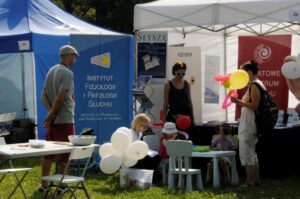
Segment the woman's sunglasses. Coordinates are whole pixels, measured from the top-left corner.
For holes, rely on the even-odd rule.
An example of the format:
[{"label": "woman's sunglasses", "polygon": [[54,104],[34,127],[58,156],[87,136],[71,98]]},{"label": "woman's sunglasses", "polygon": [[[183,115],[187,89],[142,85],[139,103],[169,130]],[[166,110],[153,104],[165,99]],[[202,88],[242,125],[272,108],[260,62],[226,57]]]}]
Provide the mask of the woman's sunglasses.
[{"label": "woman's sunglasses", "polygon": [[176,72],[178,73],[174,73],[178,76],[184,76],[185,74],[186,73],[182,73]]}]

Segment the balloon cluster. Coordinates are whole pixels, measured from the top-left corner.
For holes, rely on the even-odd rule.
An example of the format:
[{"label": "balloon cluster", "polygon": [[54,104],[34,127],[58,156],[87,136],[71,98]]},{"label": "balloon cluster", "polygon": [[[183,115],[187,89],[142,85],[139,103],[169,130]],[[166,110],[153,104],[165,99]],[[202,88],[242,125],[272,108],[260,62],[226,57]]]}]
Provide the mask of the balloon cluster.
[{"label": "balloon cluster", "polygon": [[126,127],[120,127],[112,134],[111,139],[111,143],[106,143],[102,145],[99,150],[100,158],[101,156],[100,167],[101,171],[107,174],[111,174],[115,172],[119,169],[121,165],[125,167],[130,167],[136,165],[137,161],[144,158],[147,154],[149,150],[148,145],[142,141],[138,141],[132,142],[133,138],[132,135],[131,130]]},{"label": "balloon cluster", "polygon": [[295,79],[300,78],[300,53],[299,53],[296,59],[296,61],[289,61],[283,64],[282,68],[281,69],[282,72],[285,77],[289,79]]},{"label": "balloon cluster", "polygon": [[230,74],[224,76],[220,75],[215,76],[214,79],[219,82],[226,88],[228,92],[227,95],[226,95],[222,105],[222,108],[225,109],[233,103],[230,100],[230,96],[238,97],[238,95],[235,89],[241,89],[245,87],[248,83],[249,82],[249,78],[248,73],[243,70],[238,70]]}]

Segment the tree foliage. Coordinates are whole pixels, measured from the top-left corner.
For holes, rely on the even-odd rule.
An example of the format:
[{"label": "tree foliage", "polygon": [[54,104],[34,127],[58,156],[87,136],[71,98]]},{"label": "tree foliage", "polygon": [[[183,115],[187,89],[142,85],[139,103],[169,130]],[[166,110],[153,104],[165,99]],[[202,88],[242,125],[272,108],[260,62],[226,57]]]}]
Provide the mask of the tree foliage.
[{"label": "tree foliage", "polygon": [[101,27],[115,31],[132,34],[133,32],[133,12],[135,4],[140,3],[144,3],[149,2],[154,0],[53,0],[53,2],[66,11],[84,20]]}]

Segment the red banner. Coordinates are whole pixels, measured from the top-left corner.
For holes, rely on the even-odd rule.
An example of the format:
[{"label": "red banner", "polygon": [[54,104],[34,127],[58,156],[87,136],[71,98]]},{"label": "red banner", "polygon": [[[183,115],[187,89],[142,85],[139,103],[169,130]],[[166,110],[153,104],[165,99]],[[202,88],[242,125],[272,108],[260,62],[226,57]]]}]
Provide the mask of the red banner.
[{"label": "red banner", "polygon": [[[284,57],[291,54],[291,35],[280,35],[278,36],[245,36],[239,37],[238,60],[238,69],[244,63],[250,60],[255,60],[259,65],[259,71],[258,78],[262,81],[273,98],[276,102],[278,109],[286,111],[288,104],[288,88],[284,77],[281,72],[281,67],[283,63]],[[237,106],[236,111],[236,119],[240,117],[240,107]],[[243,96],[246,90],[246,88],[238,91],[239,96]]]}]

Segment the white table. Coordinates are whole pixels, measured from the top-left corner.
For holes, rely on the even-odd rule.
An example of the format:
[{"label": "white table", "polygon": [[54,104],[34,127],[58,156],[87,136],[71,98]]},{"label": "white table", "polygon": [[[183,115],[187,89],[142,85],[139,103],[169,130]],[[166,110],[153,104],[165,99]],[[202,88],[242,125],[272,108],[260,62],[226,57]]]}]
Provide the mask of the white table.
[{"label": "white table", "polygon": [[[10,165],[11,168],[15,168],[11,159],[22,158],[37,156],[50,155],[54,154],[69,153],[71,152],[74,146],[66,142],[48,142],[48,140],[43,148],[31,148],[28,143],[8,144],[0,145],[0,159],[7,160]],[[20,180],[16,174],[14,174],[18,183],[18,184],[10,194],[9,199],[13,194],[19,186],[23,193],[25,198],[27,198],[26,194],[24,190],[21,185],[22,180],[24,179],[27,173]]]},{"label": "white table", "polygon": [[11,159],[30,157],[37,156],[52,155],[54,154],[69,153],[71,152],[74,146],[67,142],[58,142],[46,141],[45,147],[41,148],[31,148],[28,143],[9,144],[5,145],[0,145],[0,159],[6,159],[13,160]]},{"label": "white table", "polygon": [[235,158],[236,152],[234,151],[210,151],[206,152],[192,152],[192,157],[198,157],[209,158],[213,158],[213,185],[214,187],[218,187],[220,186],[219,169],[218,162],[220,157],[227,157],[230,159],[231,163],[231,184],[238,184],[238,176],[236,166],[236,162]]}]

